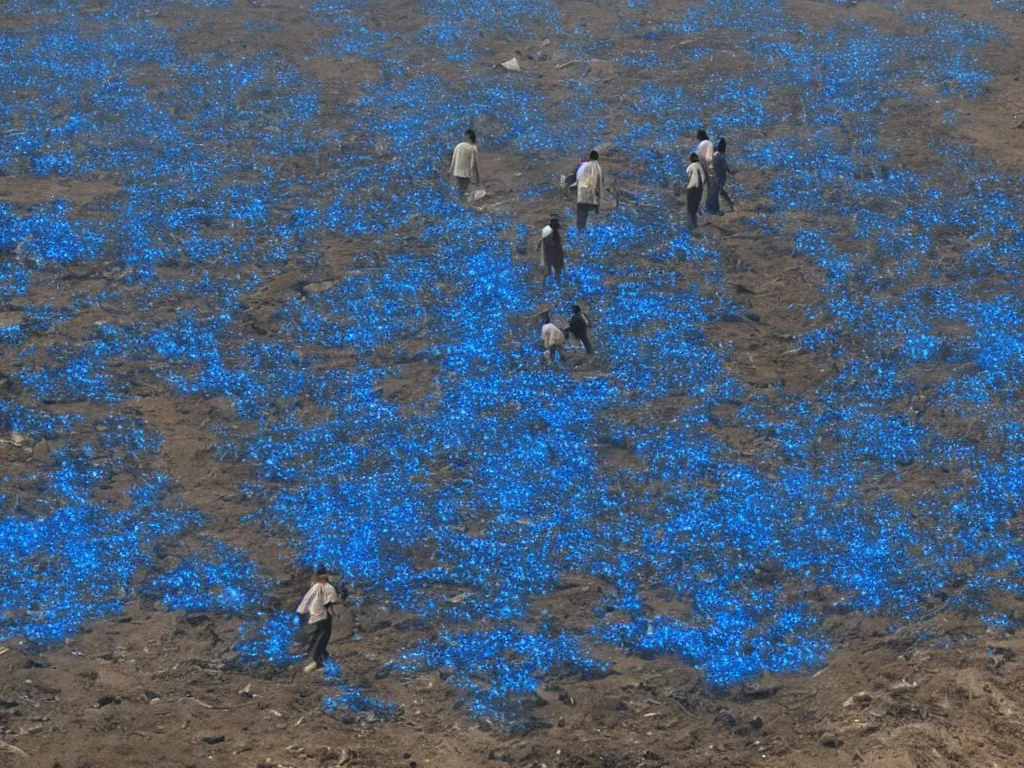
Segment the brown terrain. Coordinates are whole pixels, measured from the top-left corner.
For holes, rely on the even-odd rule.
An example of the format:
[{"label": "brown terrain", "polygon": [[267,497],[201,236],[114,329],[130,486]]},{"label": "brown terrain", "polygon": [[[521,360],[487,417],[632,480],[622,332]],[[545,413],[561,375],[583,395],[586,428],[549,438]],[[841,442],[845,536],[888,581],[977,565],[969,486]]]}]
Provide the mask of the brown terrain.
[{"label": "brown terrain", "polygon": [[[728,690],[710,690],[696,671],[671,658],[641,659],[599,649],[598,656],[614,663],[613,673],[599,680],[547,679],[534,709],[538,725],[527,733],[507,733],[495,724],[471,720],[457,705],[458,695],[435,673],[408,680],[375,677],[382,663],[432,629],[407,629],[401,616],[367,601],[337,629],[331,647],[349,682],[404,707],[400,720],[386,723],[328,715],[320,707],[331,683],[298,670],[239,669],[230,663],[240,618],[170,612],[139,598],[124,614],[92,623],[61,646],[45,648],[9,641],[0,659],[0,766],[82,768],[176,767],[477,768],[490,765],[559,768],[745,767],[1004,768],[1024,765],[1024,639],[997,633],[939,601],[925,615],[890,632],[890,619],[833,614],[823,627],[834,645],[825,667],[805,674],[771,676]],[[802,308],[815,299],[822,277],[812,263],[791,259],[787,241],[761,238],[741,220],[745,213],[770,207],[763,191],[769,175],[750,168],[740,180],[748,193],[738,211],[703,227],[708,244],[725,254],[726,279],[762,322],[717,324],[707,330],[714,340],[731,346],[730,368],[754,389],[780,382],[792,393],[812,392],[829,364],[827,355],[793,354],[794,337],[810,329]],[[247,548],[271,577],[283,579],[272,600],[288,609],[302,592],[306,578],[277,559],[286,550],[238,522],[258,505],[236,490],[248,477],[247,467],[213,460],[211,425],[230,424],[233,411],[225,401],[171,397],[152,384],[144,364],[135,369],[132,409],[164,434],[164,447],[152,466],[174,477],[180,497],[210,520],[204,533]],[[192,52],[263,46],[293,60],[305,74],[322,78],[326,116],[372,74],[360,61],[305,56],[315,45],[298,3],[252,1],[224,10],[162,5],[155,19],[171,27],[190,17],[199,23],[186,41]],[[959,123],[941,129],[948,140],[969,144],[1008,173],[1024,171],[1020,75],[1024,17],[1003,13],[998,22],[1013,44],[990,46],[980,53],[995,78],[980,99],[958,104]],[[483,151],[487,210],[509,211],[533,230],[552,208],[551,199],[519,199],[523,188],[552,182],[553,169],[530,158]],[[253,333],[271,326],[270,314],[304,281],[343,279],[359,245],[325,241],[325,258],[318,269],[290,265],[262,286],[246,307]],[[120,193],[116,180],[64,180],[15,175],[0,179],[0,201],[27,204],[60,196],[80,204]],[[892,116],[885,130],[901,138],[901,161],[909,167],[932,161],[923,148],[940,111],[921,107]],[[817,25],[841,14],[880,25],[897,24],[892,10],[869,2],[850,5],[792,0],[788,12]],[[542,601],[568,625],[585,622],[603,585],[578,577]],[[652,73],[594,60],[587,78],[601,96],[627,92]],[[594,36],[614,36],[615,4],[566,1],[559,4],[565,18],[585,18]],[[426,363],[406,366],[390,395],[400,402],[431,387],[432,367]],[[4,445],[0,457],[12,475],[47,459],[47,446]],[[381,5],[388,29],[412,32],[424,21],[410,0]],[[479,72],[537,43],[499,38],[486,41],[496,53],[465,66]],[[527,60],[552,101],[567,87],[554,60]],[[61,329],[71,340],[120,308],[94,306]],[[928,2],[979,20],[991,20],[987,3]],[[115,276],[98,269],[77,278],[76,290],[98,293]],[[731,66],[728,49],[678,76],[686,79]],[[684,4],[658,0],[644,12],[654,21],[672,18]],[[460,67],[425,57],[419,65],[456,81]],[[621,154],[606,146],[605,171],[613,177],[628,172]],[[50,405],[56,411],[103,414],[101,404]],[[281,24],[279,33],[243,34],[251,20]],[[42,284],[27,300],[53,301],[53,289]],[[332,351],[331,365],[352,365],[353,354]],[[295,169],[315,173],[313,158],[294,158]],[[1000,609],[1015,616],[1024,606],[1007,598]],[[175,306],[156,307],[151,318],[173,317]],[[613,134],[626,116],[615,111],[607,116]],[[800,214],[787,215],[786,231],[800,229]],[[752,440],[725,427],[723,440]],[[0,26],[28,23],[0,17]]]}]

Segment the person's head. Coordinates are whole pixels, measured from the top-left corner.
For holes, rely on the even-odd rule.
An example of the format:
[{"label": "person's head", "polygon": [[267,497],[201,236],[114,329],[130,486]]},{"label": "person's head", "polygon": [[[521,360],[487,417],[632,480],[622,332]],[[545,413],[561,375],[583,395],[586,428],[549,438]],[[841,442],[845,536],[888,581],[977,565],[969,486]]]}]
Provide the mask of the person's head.
[{"label": "person's head", "polygon": [[571,309],[573,313],[581,313],[581,307],[577,304],[573,304],[575,305],[572,305]]},{"label": "person's head", "polygon": [[724,154],[726,151],[727,143],[725,138],[720,138],[717,145],[717,151]]},{"label": "person's head", "polygon": [[543,311],[540,318],[542,324],[547,324],[551,322],[551,316],[549,311]]},{"label": "person's head", "polygon": [[474,130],[470,128],[465,130],[464,135],[467,141],[472,144],[476,144],[477,140],[476,134]]},{"label": "person's head", "polygon": [[699,129],[696,134],[698,141],[703,141],[709,139],[708,133],[703,129]]},{"label": "person's head", "polygon": [[313,581],[315,583],[326,583],[330,581],[331,575],[330,571],[324,566],[322,565],[317,568]]},{"label": "person's head", "polygon": [[592,150],[589,154],[589,160],[593,161],[597,161],[599,158],[599,154],[596,150]]},{"label": "person's head", "polygon": [[553,215],[549,221],[549,225],[552,230],[558,231],[560,228],[560,221],[558,217]]},{"label": "person's head", "polygon": [[692,162],[698,162],[699,158],[697,154],[698,153],[691,153],[689,158],[691,163]]}]

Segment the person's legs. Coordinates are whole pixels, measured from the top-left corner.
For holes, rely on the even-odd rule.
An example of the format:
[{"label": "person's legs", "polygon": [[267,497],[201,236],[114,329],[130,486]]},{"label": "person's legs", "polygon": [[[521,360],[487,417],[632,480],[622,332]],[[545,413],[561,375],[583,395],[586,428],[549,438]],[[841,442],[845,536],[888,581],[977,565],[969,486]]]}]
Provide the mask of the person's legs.
[{"label": "person's legs", "polygon": [[723,184],[720,188],[720,195],[729,205],[731,210],[735,210],[735,206]]},{"label": "person's legs", "polygon": [[469,178],[456,177],[457,185],[458,190],[461,195],[465,195],[468,190],[470,182]]},{"label": "person's legs", "polygon": [[713,176],[708,179],[707,188],[708,190],[705,205],[705,213],[711,215],[716,215],[721,214],[719,202],[719,186],[716,178]]},{"label": "person's legs", "polygon": [[585,229],[589,218],[590,206],[584,203],[577,203],[577,228],[581,231]]},{"label": "person's legs", "polygon": [[318,666],[322,666],[325,659],[329,657],[327,648],[332,632],[332,620],[330,616],[314,625],[314,634],[311,641],[310,654],[313,660]]},{"label": "person's legs", "polygon": [[697,228],[697,215],[700,205],[702,194],[702,189],[697,187],[687,189],[687,208],[690,228]]},{"label": "person's legs", "polygon": [[707,166],[702,161],[701,165],[705,172],[704,177],[704,182],[701,187],[701,196],[699,206],[699,210],[703,209],[707,197],[708,185],[707,181],[709,178]]},{"label": "person's legs", "polygon": [[585,348],[587,354],[593,354],[593,350],[592,343],[590,339],[588,331],[584,331],[582,336],[580,338]]}]

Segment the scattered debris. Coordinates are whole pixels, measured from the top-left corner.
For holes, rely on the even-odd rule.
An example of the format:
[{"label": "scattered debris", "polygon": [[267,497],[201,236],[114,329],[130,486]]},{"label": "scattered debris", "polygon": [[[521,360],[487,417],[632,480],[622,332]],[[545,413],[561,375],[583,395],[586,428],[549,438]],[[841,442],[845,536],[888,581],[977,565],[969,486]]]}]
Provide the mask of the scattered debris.
[{"label": "scattered debris", "polygon": [[849,697],[843,704],[844,708],[849,708],[855,705],[862,707],[865,707],[869,705],[873,699],[873,697],[865,691],[862,691]]},{"label": "scattered debris", "polygon": [[225,741],[225,735],[215,735],[213,736],[202,737],[202,741],[208,744],[217,744]]},{"label": "scattered debris", "polygon": [[517,58],[513,57],[511,59],[501,63],[501,67],[509,71],[517,72],[521,72],[522,70]]},{"label": "scattered debris", "polygon": [[335,281],[308,282],[300,287],[301,292],[306,295],[315,295],[329,290],[337,283]]},{"label": "scattered debris", "polygon": [[821,745],[829,748],[838,749],[843,743],[833,732],[825,732],[822,736],[820,740]]},{"label": "scattered debris", "polygon": [[776,694],[779,688],[775,685],[754,682],[744,685],[742,689],[742,695],[748,698],[760,699],[770,697]]},{"label": "scattered debris", "polygon": [[472,197],[474,201],[483,199],[487,195],[487,191],[484,189],[478,189],[473,192]]}]

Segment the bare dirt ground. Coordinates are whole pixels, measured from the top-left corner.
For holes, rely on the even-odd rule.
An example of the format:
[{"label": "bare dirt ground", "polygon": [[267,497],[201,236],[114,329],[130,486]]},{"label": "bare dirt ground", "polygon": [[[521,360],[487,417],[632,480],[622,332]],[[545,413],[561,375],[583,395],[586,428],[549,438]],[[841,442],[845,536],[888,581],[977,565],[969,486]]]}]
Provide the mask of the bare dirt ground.
[{"label": "bare dirt ground", "polygon": [[[384,660],[432,629],[367,605],[337,631],[331,648],[351,681],[404,706],[402,719],[389,723],[344,722],[320,710],[330,685],[312,675],[236,669],[230,662],[239,620],[210,614],[180,615],[140,601],[122,616],[93,623],[59,648],[14,647],[0,656],[0,734],[16,751],[0,751],[0,765],[81,768],[180,766],[349,766],[367,768],[477,768],[488,765],[561,768],[873,766],[877,768],[1024,767],[1024,641],[1013,635],[996,636],[975,619],[957,614],[938,601],[931,616],[891,633],[885,620],[836,613],[825,628],[836,643],[827,665],[817,673],[768,677],[731,690],[708,690],[697,672],[670,658],[647,659],[606,654],[615,672],[599,680],[548,680],[540,691],[531,732],[514,736],[468,718],[456,705],[458,696],[434,673],[410,682],[374,677]],[[812,392],[828,362],[824,356],[791,354],[794,337],[809,329],[802,309],[816,297],[821,274],[746,228],[741,216],[769,203],[758,191],[769,179],[753,170],[742,179],[750,193],[737,211],[704,228],[710,244],[728,255],[726,276],[741,301],[762,318],[759,324],[720,324],[708,330],[716,340],[732,345],[730,367],[748,386],[765,388],[780,381],[788,393]],[[137,399],[138,414],[160,429],[166,441],[155,465],[180,480],[182,497],[209,516],[207,532],[263,555],[261,566],[285,581],[273,597],[286,607],[300,596],[304,582],[277,559],[277,552],[237,522],[256,507],[234,489],[247,478],[247,468],[213,461],[210,424],[231,422],[231,407],[216,401],[170,398],[155,390]],[[195,52],[238,47],[247,21],[258,20],[282,25],[262,42],[325,81],[324,91],[340,103],[352,95],[354,61],[306,61],[308,27],[290,22],[297,10],[289,3],[238,3],[231,11],[166,8],[160,14],[167,25],[192,17],[199,22],[188,43]],[[1022,169],[1024,130],[1018,130],[1023,20],[1005,30],[1014,44],[986,52],[995,79],[982,98],[963,105],[962,121],[948,128],[949,140],[969,143],[1008,172]],[[524,188],[550,182],[558,170],[509,153],[483,155],[488,205],[509,210],[532,228],[551,211],[550,200],[520,200]],[[323,265],[315,272],[297,267],[276,277],[248,306],[253,330],[271,326],[270,316],[303,280],[343,278],[353,259],[352,245],[325,242]],[[12,177],[3,178],[0,200],[27,204],[58,195],[80,203],[119,192],[115,183]],[[602,584],[581,579],[545,600],[568,626],[594,606]],[[811,21],[827,14],[844,14],[884,26],[893,13],[871,2],[848,6],[793,0],[790,12]],[[589,74],[600,94],[625,93],[648,74],[601,62]],[[903,163],[914,167],[914,135],[938,116],[922,108],[887,126],[903,137]],[[431,385],[432,369],[425,365],[407,365],[392,397],[413,397]],[[610,10],[584,2],[566,2],[565,15],[586,19],[594,33],[614,27]],[[388,6],[388,25],[412,32],[422,21],[414,2]],[[45,458],[45,447],[34,452],[0,445],[0,460],[17,471]],[[553,61],[537,60],[530,68],[553,97],[565,88]],[[494,60],[471,62],[469,70],[486,68],[529,44],[512,39],[492,41]],[[612,176],[628,171],[614,147],[607,147],[604,167]],[[945,1],[937,4],[983,20],[987,9]],[[652,18],[670,18],[677,4],[661,1],[649,10]],[[101,291],[104,277],[99,271],[83,277],[80,287]],[[82,334],[103,311],[94,309],[74,321]],[[424,61],[422,66],[457,73],[453,64]],[[330,365],[351,365],[351,358],[336,352]],[[1024,611],[1024,605],[1007,602],[1003,611]],[[608,115],[613,131],[624,115]]]}]

